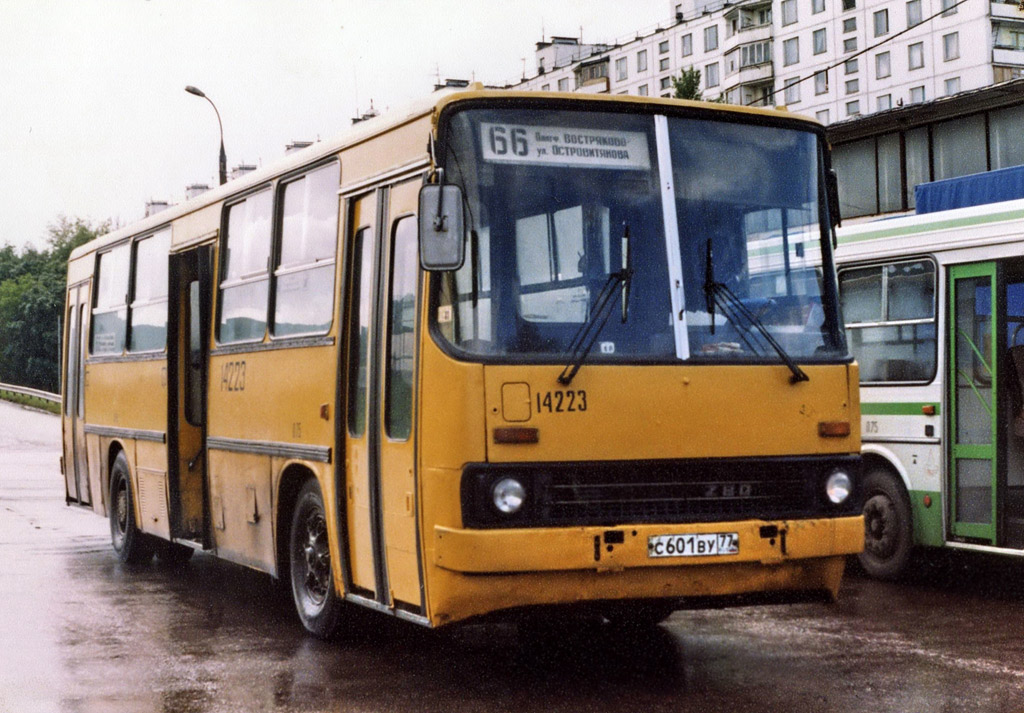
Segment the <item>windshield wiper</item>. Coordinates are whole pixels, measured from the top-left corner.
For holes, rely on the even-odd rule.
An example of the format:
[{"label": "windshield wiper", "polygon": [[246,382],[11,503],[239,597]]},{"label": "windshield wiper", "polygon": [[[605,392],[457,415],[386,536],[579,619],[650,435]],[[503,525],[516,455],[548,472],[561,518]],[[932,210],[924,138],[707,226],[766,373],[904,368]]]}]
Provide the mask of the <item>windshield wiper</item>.
[{"label": "windshield wiper", "polygon": [[[704,290],[711,322],[710,331],[714,333],[715,306],[720,308],[724,316],[737,328],[737,332],[748,348],[755,353],[763,352],[765,343],[775,351],[792,373],[790,382],[794,384],[803,381],[809,381],[809,377],[795,362],[783,348],[771,335],[757,316],[724,284],[714,280],[714,273],[711,240],[707,240]],[[764,343],[757,343],[753,330],[760,336]]]},{"label": "windshield wiper", "polygon": [[564,385],[569,385],[585,361],[598,337],[603,329],[610,315],[617,287],[621,287],[620,294],[622,307],[621,320],[624,324],[628,317],[629,295],[633,271],[630,253],[630,230],[626,223],[622,239],[622,270],[610,274],[595,300],[594,307],[589,316],[580,326],[569,345],[570,360],[558,377],[558,382]]}]

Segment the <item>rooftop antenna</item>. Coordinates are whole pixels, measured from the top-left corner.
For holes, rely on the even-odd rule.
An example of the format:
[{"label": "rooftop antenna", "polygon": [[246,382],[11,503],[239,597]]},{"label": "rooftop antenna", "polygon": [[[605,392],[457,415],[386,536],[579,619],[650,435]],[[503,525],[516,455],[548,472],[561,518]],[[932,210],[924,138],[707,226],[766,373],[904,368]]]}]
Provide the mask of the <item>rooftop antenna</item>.
[{"label": "rooftop antenna", "polygon": [[524,56],[521,60],[523,64],[522,77],[522,79],[526,80],[526,59]]},{"label": "rooftop antenna", "polygon": [[544,19],[542,16],[542,39],[541,41],[542,43],[546,42],[546,35],[545,28]]}]

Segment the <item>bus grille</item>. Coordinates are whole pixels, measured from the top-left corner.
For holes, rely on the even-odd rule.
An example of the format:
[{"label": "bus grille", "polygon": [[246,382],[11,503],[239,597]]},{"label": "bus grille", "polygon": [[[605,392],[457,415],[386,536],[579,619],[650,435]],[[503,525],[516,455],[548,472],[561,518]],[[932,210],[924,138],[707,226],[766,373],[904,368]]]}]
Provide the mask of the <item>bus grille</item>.
[{"label": "bus grille", "polygon": [[[618,464],[563,464],[514,468],[493,466],[467,469],[463,484],[463,509],[465,524],[470,527],[561,526],[599,526],[635,523],[679,523],[750,519],[779,519],[856,513],[860,504],[852,502],[840,512],[823,500],[823,483],[829,472],[840,465],[856,478],[859,468],[859,458],[818,458],[746,459],[711,461],[645,462]],[[491,504],[490,488],[498,479],[511,476],[520,479],[528,491],[523,510],[512,517],[500,515]]]}]

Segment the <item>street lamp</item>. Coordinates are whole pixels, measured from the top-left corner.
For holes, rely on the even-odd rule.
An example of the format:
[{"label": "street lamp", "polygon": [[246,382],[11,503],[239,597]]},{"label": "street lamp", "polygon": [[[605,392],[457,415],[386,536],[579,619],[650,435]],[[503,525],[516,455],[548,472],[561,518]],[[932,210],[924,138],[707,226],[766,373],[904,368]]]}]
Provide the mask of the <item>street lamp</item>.
[{"label": "street lamp", "polygon": [[223,128],[220,115],[215,104],[199,89],[190,85],[185,87],[185,91],[191,94],[198,96],[207,100],[213,107],[217,116],[220,133],[219,175],[220,185],[225,184],[227,180],[226,169],[226,156],[223,137]]}]

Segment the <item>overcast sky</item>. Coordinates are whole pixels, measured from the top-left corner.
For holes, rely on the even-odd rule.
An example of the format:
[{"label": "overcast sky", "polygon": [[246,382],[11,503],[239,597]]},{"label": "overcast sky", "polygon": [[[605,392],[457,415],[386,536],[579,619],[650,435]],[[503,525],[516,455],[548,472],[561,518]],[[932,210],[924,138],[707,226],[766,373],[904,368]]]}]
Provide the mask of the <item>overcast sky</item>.
[{"label": "overcast sky", "polygon": [[665,0],[277,0],[78,0],[74,1],[0,0],[0,243],[43,245],[47,226],[60,215],[128,223],[141,218],[147,199],[182,201],[188,183],[217,183],[218,130],[215,114],[207,101],[184,92],[185,85],[197,85],[216,103],[223,121],[229,168],[242,162],[264,164],[280,158],[287,142],[332,137],[344,130],[358,110],[393,107],[430,92],[437,75],[501,84],[520,78],[525,57],[528,69],[534,66],[534,47],[542,34],[578,36],[582,25],[584,42],[610,41],[668,18],[671,7]]}]

